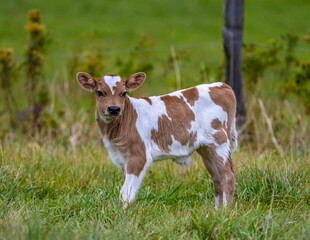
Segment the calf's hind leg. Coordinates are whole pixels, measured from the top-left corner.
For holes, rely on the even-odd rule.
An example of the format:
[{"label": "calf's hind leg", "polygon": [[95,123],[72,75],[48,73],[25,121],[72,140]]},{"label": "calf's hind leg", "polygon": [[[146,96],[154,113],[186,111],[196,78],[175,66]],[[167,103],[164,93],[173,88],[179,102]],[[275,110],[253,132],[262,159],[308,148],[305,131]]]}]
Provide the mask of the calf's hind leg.
[{"label": "calf's hind leg", "polygon": [[225,206],[230,204],[233,202],[235,185],[235,172],[231,158],[229,153],[226,159],[225,159],[217,154],[216,146],[212,146],[208,147],[202,147],[196,151],[200,154],[207,169],[210,174],[214,184],[215,198],[215,202],[216,208],[223,205]]}]

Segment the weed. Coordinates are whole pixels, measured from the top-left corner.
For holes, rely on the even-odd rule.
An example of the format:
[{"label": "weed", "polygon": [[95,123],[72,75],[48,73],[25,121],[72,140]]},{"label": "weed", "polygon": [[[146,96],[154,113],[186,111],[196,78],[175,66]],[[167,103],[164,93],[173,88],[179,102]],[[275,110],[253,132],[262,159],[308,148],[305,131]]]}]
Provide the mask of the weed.
[{"label": "weed", "polygon": [[13,77],[15,69],[14,53],[13,49],[0,49],[0,88],[3,94],[3,100],[5,104],[4,105],[6,111],[9,115],[10,123],[12,127],[14,127],[16,123],[16,119],[15,119],[17,108],[15,99],[12,91]]}]

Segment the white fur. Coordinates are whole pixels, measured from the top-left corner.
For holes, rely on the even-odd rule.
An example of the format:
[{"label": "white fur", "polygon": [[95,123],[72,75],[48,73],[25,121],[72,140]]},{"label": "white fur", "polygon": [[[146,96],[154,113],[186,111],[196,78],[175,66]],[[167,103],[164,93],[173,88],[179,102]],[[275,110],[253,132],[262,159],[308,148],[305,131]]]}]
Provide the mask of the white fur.
[{"label": "white fur", "polygon": [[121,80],[120,76],[104,76],[105,83],[108,85],[113,95],[115,92],[114,87],[115,87],[117,83],[121,81]]},{"label": "white fur", "polygon": [[219,199],[219,195],[217,195],[215,199],[215,207],[217,211],[218,209],[218,208],[220,205]]},{"label": "white fur", "polygon": [[131,203],[134,199],[138,191],[142,181],[141,176],[140,178],[132,174],[126,174],[125,177],[125,182],[121,190],[121,196],[123,203]]},{"label": "white fur", "polygon": [[226,194],[227,193],[223,192],[223,206],[227,206],[227,201]]},{"label": "white fur", "polygon": [[216,153],[223,159],[224,166],[225,165],[228,159],[228,158],[230,151],[230,144],[228,141],[224,143],[219,145],[215,144],[217,145],[216,149]]},{"label": "white fur", "polygon": [[192,153],[195,150],[193,146],[191,147],[190,147],[187,145],[183,145],[178,141],[175,139],[173,135],[172,136],[172,143],[169,147],[174,156],[181,157],[185,157]]},{"label": "white fur", "polygon": [[137,194],[141,184],[147,168],[150,165],[146,163],[142,171],[139,176],[136,176],[132,174],[125,174],[125,181],[120,192],[122,201],[123,202],[123,206],[125,209],[128,205],[129,204],[133,202]]},{"label": "white fur", "polygon": [[[227,193],[223,192],[222,199],[222,204],[225,208],[227,205],[227,201],[226,194]],[[218,194],[215,199],[215,207],[217,211],[220,205],[220,197]]]},{"label": "white fur", "polygon": [[111,159],[114,164],[121,167],[125,165],[126,164],[126,160],[125,159],[117,148],[117,147],[113,146],[115,145],[109,141],[107,137],[104,137],[103,140],[102,140],[105,147],[106,148]]}]

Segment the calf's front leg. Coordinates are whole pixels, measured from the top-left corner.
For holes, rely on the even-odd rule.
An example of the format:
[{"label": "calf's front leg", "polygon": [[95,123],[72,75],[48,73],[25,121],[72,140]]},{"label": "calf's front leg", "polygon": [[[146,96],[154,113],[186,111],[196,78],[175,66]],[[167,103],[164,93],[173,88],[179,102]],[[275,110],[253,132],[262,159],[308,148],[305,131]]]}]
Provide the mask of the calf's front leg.
[{"label": "calf's front leg", "polygon": [[134,201],[141,185],[144,176],[146,171],[147,165],[146,160],[142,158],[131,158],[127,163],[125,169],[125,181],[122,187],[120,192],[121,198],[121,203],[123,208],[125,208]]}]

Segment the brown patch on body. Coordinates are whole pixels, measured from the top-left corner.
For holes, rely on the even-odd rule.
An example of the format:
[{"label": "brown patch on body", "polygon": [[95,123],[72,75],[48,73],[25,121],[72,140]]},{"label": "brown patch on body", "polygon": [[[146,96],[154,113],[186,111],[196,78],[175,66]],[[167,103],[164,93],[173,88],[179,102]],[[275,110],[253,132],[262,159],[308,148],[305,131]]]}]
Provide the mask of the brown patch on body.
[{"label": "brown patch on body", "polygon": [[[230,86],[226,85],[228,84],[222,83],[224,84],[220,87],[211,87],[209,92],[210,96],[214,103],[222,108],[227,114],[228,119],[227,120],[227,127],[222,124],[218,119],[212,120],[217,122],[214,123],[212,122],[213,123],[215,127],[213,127],[213,128],[218,130],[223,128],[226,132],[229,140],[232,145],[232,138],[231,129],[236,112],[236,99],[233,91]],[[223,131],[219,131],[214,136],[216,140],[223,143],[224,138],[223,136],[224,132]],[[219,121],[222,126],[219,126]]]},{"label": "brown patch on body", "polygon": [[100,122],[97,122],[101,132],[103,136],[105,136],[115,145],[122,155],[126,160],[127,167],[125,171],[129,174],[134,174],[135,176],[139,176],[144,167],[146,160],[146,149],[145,145],[140,136],[136,127],[137,114],[130,101],[127,97],[125,100],[125,106],[122,115],[114,119],[108,124],[104,124]]},{"label": "brown patch on body", "polygon": [[227,112],[228,116],[235,116],[236,108],[236,99],[233,91],[230,86],[226,85],[228,84],[222,83],[224,84],[220,87],[211,87],[210,90],[210,96],[214,103],[222,107],[225,112]]},{"label": "brown patch on body", "polygon": [[176,96],[167,96],[169,95],[159,98],[166,104],[167,115],[161,116],[158,120],[158,132],[154,128],[151,132],[151,138],[159,147],[162,151],[168,153],[171,151],[169,147],[173,142],[173,138],[178,141],[183,145],[189,145],[191,148],[194,144],[197,138],[197,133],[190,133],[191,126],[191,122],[195,120],[195,115],[193,112],[183,99]]},{"label": "brown patch on body", "polygon": [[184,90],[181,92],[182,94],[186,99],[188,103],[192,106],[194,106],[195,102],[199,99],[199,93],[197,88],[195,87],[193,88],[192,88]]},{"label": "brown patch on body", "polygon": [[224,123],[223,123],[217,118],[212,121],[211,126],[214,129],[218,131],[214,134],[214,137],[216,141],[218,144],[222,144],[226,142],[227,142],[228,135],[228,131],[229,131],[224,121]]},{"label": "brown patch on body", "polygon": [[140,99],[142,99],[146,101],[151,105],[152,105],[152,100],[148,97],[140,97]]}]

